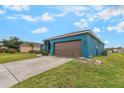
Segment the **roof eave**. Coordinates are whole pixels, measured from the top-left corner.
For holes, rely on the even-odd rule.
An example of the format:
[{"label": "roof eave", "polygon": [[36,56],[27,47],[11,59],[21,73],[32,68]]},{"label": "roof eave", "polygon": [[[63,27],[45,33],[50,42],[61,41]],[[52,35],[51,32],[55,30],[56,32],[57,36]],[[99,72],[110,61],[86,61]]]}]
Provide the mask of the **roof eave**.
[{"label": "roof eave", "polygon": [[[83,31],[75,34],[72,34],[73,35],[65,34],[65,35],[60,35],[60,36],[51,37],[51,38],[46,39],[42,41],[49,41],[50,40],[60,39],[60,38],[68,37],[68,36],[75,36],[75,35],[84,34],[86,33],[89,34],[98,40],[98,41],[105,45],[103,42],[104,42],[97,37],[93,32],[91,32],[91,30],[83,30]],[[84,31],[84,32],[83,32]]]},{"label": "roof eave", "polygon": [[[90,30],[82,30],[82,31],[78,32],[77,33],[76,32],[68,33],[68,34],[63,34],[64,35],[54,36],[54,37],[51,37],[42,41],[54,40],[55,39],[63,38],[69,36],[79,35],[79,34],[85,33]],[[84,31],[84,32],[83,32]],[[75,34],[76,33],[76,34]]]}]

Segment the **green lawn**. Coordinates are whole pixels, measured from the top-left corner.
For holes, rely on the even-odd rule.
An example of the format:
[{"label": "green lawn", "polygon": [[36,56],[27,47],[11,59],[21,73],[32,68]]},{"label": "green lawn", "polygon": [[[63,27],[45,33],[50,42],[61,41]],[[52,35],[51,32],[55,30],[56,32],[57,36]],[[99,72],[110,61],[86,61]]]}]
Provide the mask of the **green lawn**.
[{"label": "green lawn", "polygon": [[10,62],[15,61],[26,59],[32,58],[36,57],[36,54],[32,54],[24,53],[26,54],[22,53],[16,53],[12,54],[6,53],[0,53],[0,64],[6,63]]},{"label": "green lawn", "polygon": [[104,64],[100,65],[87,64],[85,63],[80,62],[72,61],[63,65],[53,69],[46,72],[30,78],[12,87],[17,87],[22,88],[22,87],[26,88],[31,87],[29,88],[38,87],[46,87],[46,88],[50,87],[51,88],[56,87],[71,88],[69,87],[79,88],[100,87],[107,87],[111,88],[118,87],[124,87],[124,54],[112,54],[107,57],[101,56],[93,58],[94,59],[98,59],[104,62]]}]

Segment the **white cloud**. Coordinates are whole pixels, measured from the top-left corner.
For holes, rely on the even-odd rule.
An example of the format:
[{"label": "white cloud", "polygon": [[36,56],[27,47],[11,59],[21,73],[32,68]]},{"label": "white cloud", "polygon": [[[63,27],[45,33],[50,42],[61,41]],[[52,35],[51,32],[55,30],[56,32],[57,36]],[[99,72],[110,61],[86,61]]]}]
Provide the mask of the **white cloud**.
[{"label": "white cloud", "polygon": [[99,11],[99,15],[100,19],[107,20],[111,19],[112,17],[117,16],[119,15],[124,16],[124,6],[109,6],[109,8],[107,8],[107,9],[100,12]]},{"label": "white cloud", "polygon": [[108,25],[107,30],[111,32],[112,31],[115,29],[111,26],[109,26]]},{"label": "white cloud", "polygon": [[0,8],[0,14],[5,14],[7,12],[5,10],[1,10]]},{"label": "white cloud", "polygon": [[90,16],[92,17],[89,17],[88,21],[93,22],[94,20],[94,16]]},{"label": "white cloud", "polygon": [[102,31],[100,30],[102,29],[95,27],[93,30],[94,33],[98,33]]},{"label": "white cloud", "polygon": [[66,15],[67,13],[68,12],[64,12],[60,13],[55,13],[51,15],[54,17],[62,17]]},{"label": "white cloud", "polygon": [[27,5],[5,5],[4,8],[7,9],[17,11],[24,11],[22,10],[26,11],[24,10],[29,10],[29,6]]},{"label": "white cloud", "polygon": [[[63,16],[67,14],[72,13],[78,16],[83,16],[87,17],[87,20],[93,22],[91,21],[95,21],[98,20],[99,18],[99,14],[98,13],[103,10],[103,6],[98,5],[94,6],[89,6],[83,5],[85,6],[64,6],[62,7],[63,11]],[[92,12],[92,10],[93,10],[93,11]],[[94,13],[94,11],[95,11],[95,12]],[[62,14],[62,13],[61,12],[61,14]],[[96,19],[97,20],[95,20],[95,19]]]},{"label": "white cloud", "polygon": [[[33,18],[30,16],[26,16],[24,17],[23,15],[22,19],[24,19],[28,21],[29,20],[30,21],[34,21],[40,19],[38,20],[47,21],[52,21],[56,19],[58,17],[62,17],[70,13],[72,13],[78,16],[88,16],[89,12],[88,14],[89,8],[88,6],[60,6],[58,7],[49,7],[52,9],[53,8],[58,10],[60,12],[56,13],[52,13],[46,12],[41,15],[42,16],[37,16],[37,19],[36,17],[34,18],[33,16]],[[25,6],[21,5],[20,6],[16,5],[15,6],[9,5],[8,6],[4,6],[4,9],[15,10],[16,11],[29,10],[29,6]],[[98,6],[95,7],[98,8]]]},{"label": "white cloud", "polygon": [[37,17],[33,17],[29,15],[20,15],[20,17],[24,20],[32,22],[34,22],[38,21],[39,18]]},{"label": "white cloud", "polygon": [[13,16],[7,16],[6,19],[16,20],[17,19],[22,19],[26,21],[33,22],[37,22],[39,19],[39,17],[34,17],[30,15],[15,15]]},{"label": "white cloud", "polygon": [[12,20],[18,19],[18,17],[14,16],[8,16],[5,18]]},{"label": "white cloud", "polygon": [[110,41],[106,40],[103,42],[106,44],[110,44]]},{"label": "white cloud", "polygon": [[118,32],[124,32],[124,21],[123,21],[119,23],[115,26],[108,26],[107,29],[109,31],[113,31],[114,30]]},{"label": "white cloud", "polygon": [[86,11],[90,8],[86,6],[60,6],[58,7],[49,7],[51,8],[58,9],[56,10],[61,12],[59,13],[57,13],[51,14],[55,17],[62,17],[70,13],[72,13],[78,16],[84,16]]},{"label": "white cloud", "polygon": [[37,34],[41,33],[45,33],[49,31],[48,28],[44,27],[40,27],[42,28],[39,28],[35,30],[31,31],[31,33]]},{"label": "white cloud", "polygon": [[87,16],[89,9],[89,7],[87,6],[67,6],[66,8],[65,6],[65,11],[73,13],[77,15],[78,16],[85,16],[83,15]]},{"label": "white cloud", "polygon": [[46,21],[53,21],[54,19],[54,17],[47,12],[46,12],[41,16],[41,20]]},{"label": "white cloud", "polygon": [[53,16],[46,12],[47,13],[45,13],[41,16],[35,16],[27,15],[23,15],[19,14],[21,15],[8,16],[5,18],[13,20],[12,19],[14,20],[17,19],[22,19],[26,21],[32,22],[36,22],[41,20],[44,21],[51,21],[55,20]]},{"label": "white cloud", "polygon": [[17,15],[11,16],[7,16],[7,19],[14,19],[12,20],[17,19],[22,19],[26,21],[35,22],[42,20],[43,21],[54,21],[55,19],[55,17],[60,17],[64,14],[51,14],[47,12],[43,13],[41,16],[37,16],[25,15]]},{"label": "white cloud", "polygon": [[[112,19],[110,20],[115,20],[113,17],[121,16],[116,19],[119,20],[120,20],[120,17],[124,17],[124,6],[119,6],[115,5],[117,6],[103,6],[105,7],[101,6],[91,6],[94,7],[93,9],[97,10],[94,12],[89,11],[88,13],[90,14],[88,18],[87,16],[88,20],[89,21],[91,22],[96,21],[102,20],[106,21]],[[121,19],[122,21],[122,18]]]},{"label": "white cloud", "polygon": [[66,6],[64,7],[63,7],[65,12],[70,13],[70,12],[76,14],[78,16],[83,16],[84,15],[84,11],[85,11],[89,8],[85,6]]},{"label": "white cloud", "polygon": [[74,25],[75,26],[80,29],[84,29],[88,27],[88,25],[85,19],[81,19],[79,22],[75,22]]},{"label": "white cloud", "polygon": [[110,19],[113,15],[114,11],[111,10],[113,9],[107,9],[99,13],[99,17],[104,20],[106,20]]},{"label": "white cloud", "polygon": [[124,32],[124,21],[122,22],[121,22],[114,28],[119,32]]}]

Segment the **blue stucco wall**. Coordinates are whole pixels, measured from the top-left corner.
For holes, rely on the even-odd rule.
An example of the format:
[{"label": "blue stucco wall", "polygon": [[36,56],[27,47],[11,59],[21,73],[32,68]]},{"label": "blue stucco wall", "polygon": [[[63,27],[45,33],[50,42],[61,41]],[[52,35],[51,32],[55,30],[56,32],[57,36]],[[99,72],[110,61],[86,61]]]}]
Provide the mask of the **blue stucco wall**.
[{"label": "blue stucco wall", "polygon": [[[88,58],[89,57],[96,56],[96,46],[97,44],[99,48],[100,46],[101,52],[103,50],[104,46],[92,37],[90,35],[86,34],[81,34],[79,35],[73,36],[61,38],[52,40],[49,40],[50,46],[50,50],[49,51],[50,55],[54,55],[55,50],[54,52],[55,48],[55,43],[62,42],[72,41],[79,40],[81,41],[81,56]],[[45,46],[47,48],[45,48],[48,52],[48,47],[45,43]],[[45,41],[46,44],[47,41]]]},{"label": "blue stucco wall", "polygon": [[104,44],[100,42],[96,39],[93,37],[89,35],[87,35],[88,41],[88,57],[91,57],[99,55],[104,51]]}]

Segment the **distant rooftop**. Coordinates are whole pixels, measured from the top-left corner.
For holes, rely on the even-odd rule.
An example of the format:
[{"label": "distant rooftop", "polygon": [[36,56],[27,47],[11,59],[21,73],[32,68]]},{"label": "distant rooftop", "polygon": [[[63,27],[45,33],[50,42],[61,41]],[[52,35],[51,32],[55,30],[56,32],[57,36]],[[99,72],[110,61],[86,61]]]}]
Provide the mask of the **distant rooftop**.
[{"label": "distant rooftop", "polygon": [[44,40],[44,41],[57,39],[66,37],[71,36],[73,36],[81,34],[85,34],[85,33],[89,34],[95,38],[100,42],[104,44],[103,41],[102,41],[90,30],[81,30],[83,31],[78,31],[65,34],[56,36],[55,37],[51,37]]},{"label": "distant rooftop", "polygon": [[38,45],[42,45],[42,43],[33,42],[27,41],[22,41],[24,45],[25,44],[31,44]]}]

